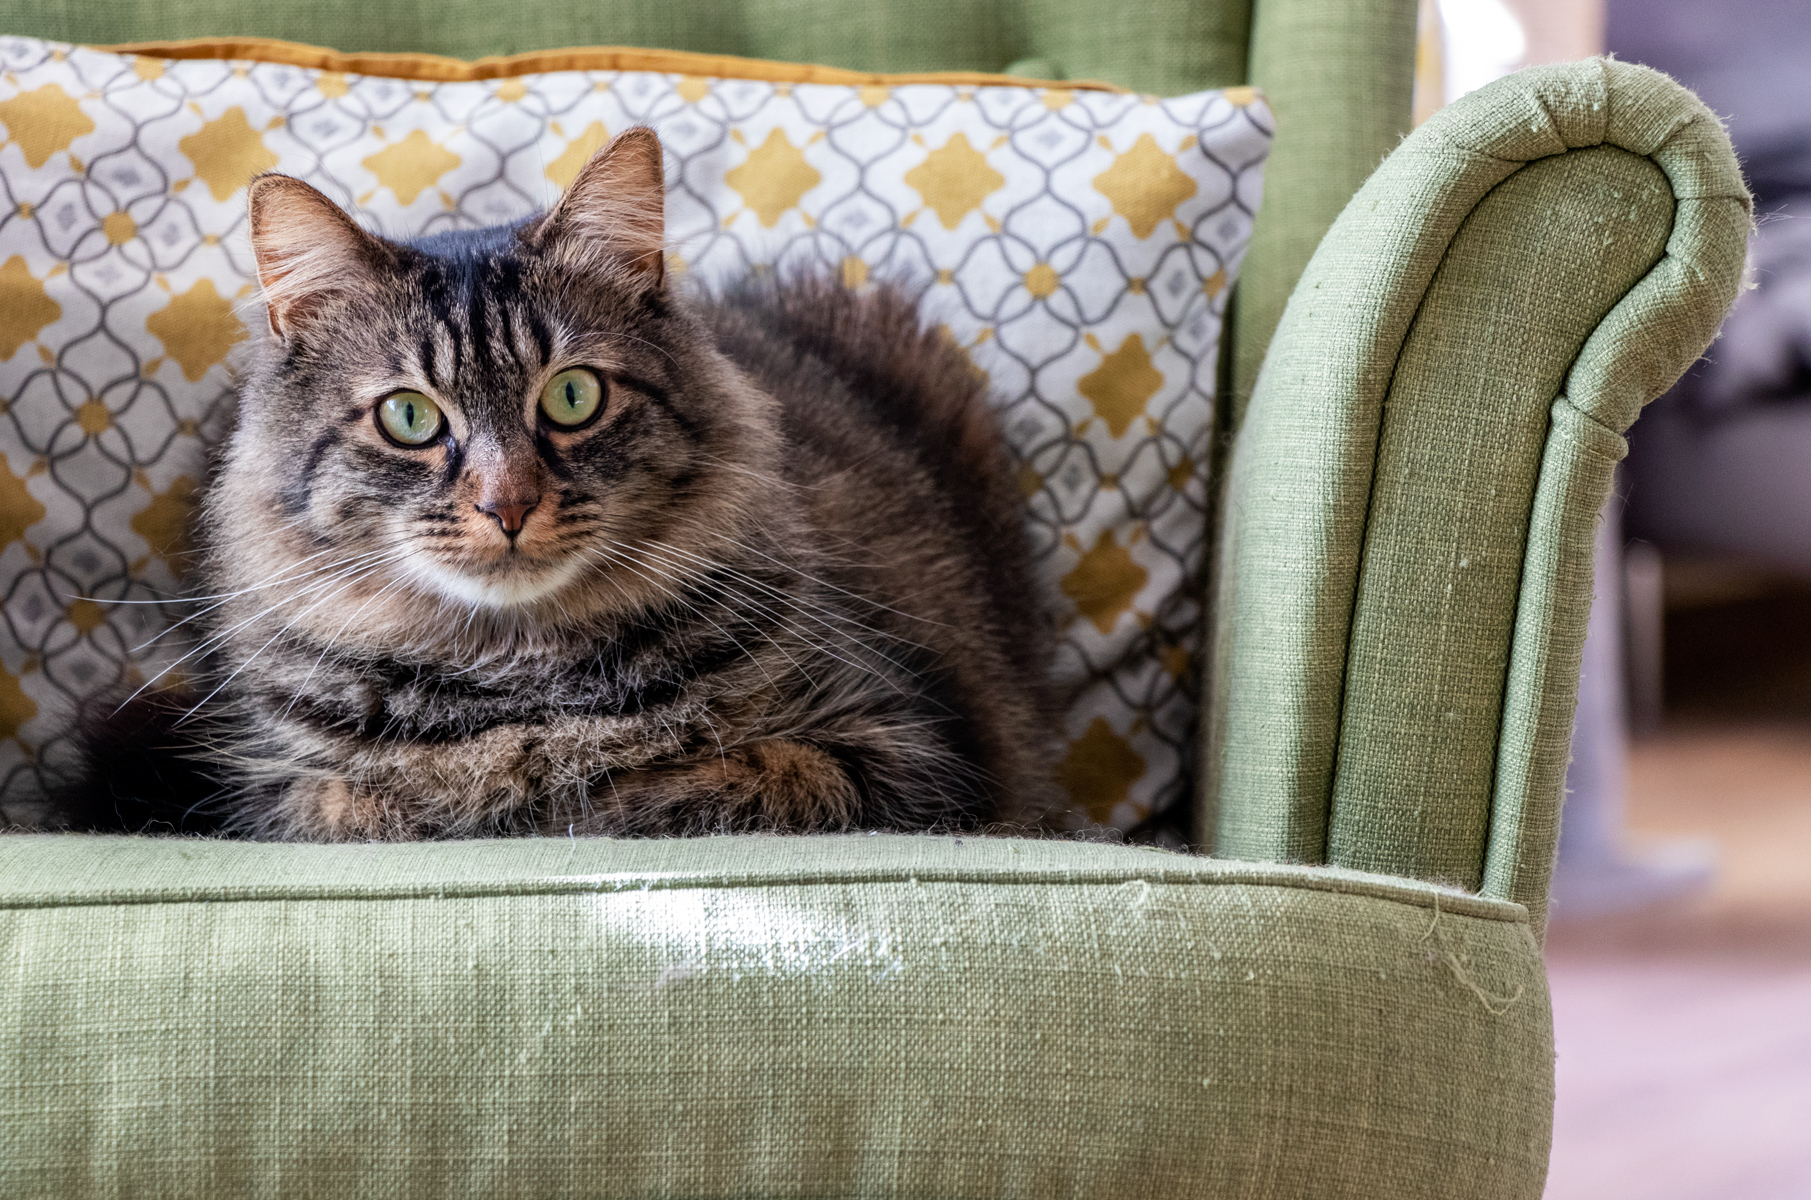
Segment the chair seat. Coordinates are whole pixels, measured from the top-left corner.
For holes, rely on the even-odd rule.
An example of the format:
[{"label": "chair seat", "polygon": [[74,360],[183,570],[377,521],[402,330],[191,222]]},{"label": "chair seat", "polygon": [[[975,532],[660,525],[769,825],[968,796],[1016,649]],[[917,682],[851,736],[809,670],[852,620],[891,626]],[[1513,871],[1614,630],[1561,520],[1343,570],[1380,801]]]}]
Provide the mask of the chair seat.
[{"label": "chair seat", "polygon": [[1521,905],[1354,871],[1191,858],[1143,848],[1054,841],[885,835],[637,841],[541,839],[437,844],[308,846],[67,835],[0,837],[0,1188],[9,1196],[1112,1196],[1457,1196],[1535,1194],[1545,1171],[1552,1068],[1550,1013],[1539,953]]}]

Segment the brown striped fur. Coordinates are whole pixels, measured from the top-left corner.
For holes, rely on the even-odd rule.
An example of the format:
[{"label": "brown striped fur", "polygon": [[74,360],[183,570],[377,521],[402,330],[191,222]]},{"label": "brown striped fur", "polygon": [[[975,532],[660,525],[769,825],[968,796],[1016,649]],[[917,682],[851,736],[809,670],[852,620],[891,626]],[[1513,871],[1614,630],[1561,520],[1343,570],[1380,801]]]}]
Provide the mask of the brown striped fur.
[{"label": "brown striped fur", "polygon": [[[182,705],[158,698],[158,722],[126,709],[121,728],[185,765],[168,777],[213,790],[127,808],[177,826],[294,839],[419,838],[518,832],[677,834],[723,830],[971,827],[1035,819],[1050,801],[1049,627],[1035,600],[1012,469],[977,378],[958,349],[922,327],[910,300],[885,287],[857,295],[824,280],[752,281],[718,296],[683,295],[663,272],[659,143],[637,129],[600,151],[550,213],[519,224],[396,244],[370,236],[301,182],[267,175],[251,187],[251,227],[272,328],[243,366],[239,419],[201,508],[200,652]],[[91,727],[92,769],[66,800],[66,825],[120,824],[120,739],[101,720]],[[602,415],[577,431],[556,427],[536,411],[543,384],[578,364],[607,381]],[[445,413],[444,435],[418,449],[390,441],[373,418],[375,406],[400,388],[429,394]],[[513,536],[495,513],[500,503],[526,515]]]}]

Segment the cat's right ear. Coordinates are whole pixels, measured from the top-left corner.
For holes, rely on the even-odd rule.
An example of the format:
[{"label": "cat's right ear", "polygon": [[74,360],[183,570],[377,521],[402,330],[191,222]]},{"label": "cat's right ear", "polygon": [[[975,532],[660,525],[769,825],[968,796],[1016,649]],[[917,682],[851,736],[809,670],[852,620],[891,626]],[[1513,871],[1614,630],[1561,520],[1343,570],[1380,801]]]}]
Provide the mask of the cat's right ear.
[{"label": "cat's right ear", "polygon": [[554,253],[580,269],[605,273],[640,289],[659,289],[665,277],[663,149],[654,131],[639,125],[617,135],[585,164],[550,211],[524,231],[527,243],[533,248]]},{"label": "cat's right ear", "polygon": [[394,254],[386,244],[363,230],[329,198],[299,179],[267,173],[252,180],[248,189],[250,239],[271,329],[277,336],[290,338],[333,296],[367,290]]}]

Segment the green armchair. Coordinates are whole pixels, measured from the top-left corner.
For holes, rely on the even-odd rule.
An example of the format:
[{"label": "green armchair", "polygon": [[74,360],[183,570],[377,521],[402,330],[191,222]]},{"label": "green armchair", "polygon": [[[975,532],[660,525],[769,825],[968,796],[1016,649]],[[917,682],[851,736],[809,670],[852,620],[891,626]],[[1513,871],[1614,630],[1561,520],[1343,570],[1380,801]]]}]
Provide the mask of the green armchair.
[{"label": "green armchair", "polygon": [[1739,282],[1750,204],[1723,130],[1691,96],[1655,72],[1607,61],[1525,72],[1452,105],[1405,140],[1415,5],[1409,0],[1145,0],[1115,5],[1046,0],[744,0],[737,4],[422,3],[0,0],[0,30],[90,42],[233,33],[470,56],[581,42],[634,43],[891,69],[965,68],[1106,79],[1157,92],[1254,81],[1269,93],[1280,131],[1226,357],[1228,453],[1214,566],[1196,833],[1203,856],[1063,841],[875,836],[628,842],[558,840],[328,847],[52,835],[0,838],[0,1192],[10,1196],[1539,1196],[1552,1114],[1552,1033],[1540,944],[1591,580],[1593,524],[1630,422],[1706,347]]}]

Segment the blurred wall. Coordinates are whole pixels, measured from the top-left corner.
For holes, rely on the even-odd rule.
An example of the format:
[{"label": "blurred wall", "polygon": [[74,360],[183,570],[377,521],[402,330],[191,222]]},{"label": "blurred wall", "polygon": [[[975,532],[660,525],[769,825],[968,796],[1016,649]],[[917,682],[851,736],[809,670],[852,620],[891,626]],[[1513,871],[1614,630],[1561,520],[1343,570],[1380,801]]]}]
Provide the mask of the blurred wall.
[{"label": "blurred wall", "polygon": [[1605,13],[1603,0],[1421,0],[1421,40],[1418,48],[1416,118],[1422,120],[1439,106],[1522,67],[1581,59],[1603,52]]},{"label": "blurred wall", "polygon": [[1676,77],[1725,119],[1763,211],[1793,192],[1811,192],[1811,4],[1804,0],[1608,0],[1605,46],[1619,57],[1652,66]]}]

